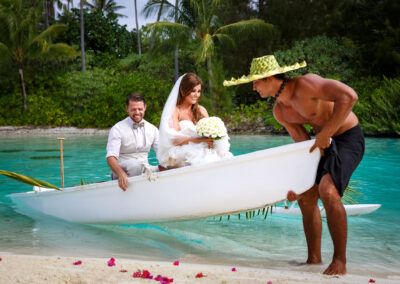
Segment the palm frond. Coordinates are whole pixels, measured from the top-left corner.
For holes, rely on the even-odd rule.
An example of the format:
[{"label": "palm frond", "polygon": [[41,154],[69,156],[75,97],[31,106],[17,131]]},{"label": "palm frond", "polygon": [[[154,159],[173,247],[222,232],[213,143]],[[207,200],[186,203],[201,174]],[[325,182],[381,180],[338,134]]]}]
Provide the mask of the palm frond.
[{"label": "palm frond", "polygon": [[[269,213],[273,214],[272,213],[272,206],[274,206],[276,205],[273,205],[269,206],[268,206],[252,210],[245,211],[237,213],[238,220],[241,220],[242,214],[244,215],[246,220],[249,220],[254,218],[255,217],[259,217],[257,216],[263,217],[264,220],[267,219]],[[219,221],[222,221],[224,216],[225,218],[226,216],[226,220],[229,221],[231,216],[229,213],[228,215],[220,216],[215,218],[219,218]]]},{"label": "palm frond", "polygon": [[232,38],[232,37],[226,34],[215,34],[215,36],[222,45],[230,46],[231,47],[235,47],[236,45],[235,41]]},{"label": "palm frond", "polygon": [[363,196],[362,192],[361,191],[361,186],[360,181],[354,180],[350,180],[349,184],[346,189],[342,198],[344,204],[356,204],[359,202],[357,201],[359,197]]},{"label": "palm frond", "polygon": [[35,178],[22,175],[17,173],[1,170],[0,169],[0,174],[16,180],[20,182],[35,186],[50,188],[51,188],[58,190],[62,190],[56,186],[49,183]]},{"label": "palm frond", "polygon": [[211,35],[210,34],[206,34],[202,40],[201,38],[201,43],[198,49],[197,54],[197,60],[196,58],[197,63],[202,63],[206,61],[207,56],[212,56],[214,53],[214,41]]},{"label": "palm frond", "polygon": [[6,45],[1,42],[0,43],[0,61],[7,61],[11,59],[11,54],[9,49]]},{"label": "palm frond", "polygon": [[141,13],[143,15],[147,18],[157,14],[161,8],[162,7],[161,15],[163,15],[171,11],[171,10],[174,11],[175,10],[175,6],[168,1],[166,0],[149,0],[144,7]]},{"label": "palm frond", "polygon": [[51,38],[49,39],[54,39],[60,34],[64,32],[68,29],[68,26],[64,24],[55,24],[53,25],[52,25],[38,35],[36,38],[46,39]]},{"label": "palm frond", "polygon": [[48,54],[46,54],[48,60],[51,60],[61,56],[67,56],[71,58],[73,58],[77,56],[77,51],[73,48],[66,44],[62,43],[59,43],[55,44],[50,44],[48,48]]},{"label": "palm frond", "polygon": [[215,31],[216,35],[218,33],[223,33],[233,35],[240,36],[244,34],[264,32],[268,34],[270,36],[272,35],[273,25],[271,24],[266,23],[262,20],[258,19],[252,19],[248,20],[245,20],[241,21],[231,24],[223,26],[219,28]]}]

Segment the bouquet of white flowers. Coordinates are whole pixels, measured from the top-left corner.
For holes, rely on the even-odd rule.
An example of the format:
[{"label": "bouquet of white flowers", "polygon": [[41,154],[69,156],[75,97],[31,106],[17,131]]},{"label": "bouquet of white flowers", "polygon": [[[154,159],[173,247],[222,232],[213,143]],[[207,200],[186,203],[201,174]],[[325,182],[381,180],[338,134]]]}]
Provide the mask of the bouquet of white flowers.
[{"label": "bouquet of white flowers", "polygon": [[201,136],[215,139],[219,139],[227,135],[227,130],[225,126],[223,121],[218,117],[210,117],[206,118],[203,118],[197,122],[196,128],[197,134]]}]

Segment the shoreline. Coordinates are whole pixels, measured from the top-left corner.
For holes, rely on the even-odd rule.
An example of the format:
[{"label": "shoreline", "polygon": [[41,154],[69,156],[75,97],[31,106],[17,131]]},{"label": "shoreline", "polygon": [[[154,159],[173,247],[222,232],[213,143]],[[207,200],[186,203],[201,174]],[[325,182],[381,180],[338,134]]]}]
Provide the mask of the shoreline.
[{"label": "shoreline", "polygon": [[[34,136],[39,137],[63,135],[72,136],[85,135],[89,136],[102,135],[108,135],[111,128],[100,129],[98,128],[89,128],[67,127],[36,126],[0,126],[0,138],[9,137],[32,137]],[[260,128],[246,129],[235,129],[227,131],[232,135],[272,135],[276,136],[289,135],[281,132],[277,133],[266,128],[258,129]]]},{"label": "shoreline", "polygon": [[[399,283],[400,277],[395,276],[384,278],[366,274],[362,275],[349,274],[342,276],[330,276],[324,275],[320,272],[300,271],[281,268],[252,267],[243,265],[235,266],[230,266],[222,264],[212,264],[188,263],[183,260],[159,261],[154,261],[120,258],[115,258],[115,265],[109,265],[112,256],[108,258],[64,257],[15,254],[0,252],[0,283],[152,283],[150,279],[134,278],[132,274],[138,271],[148,270],[154,278],[159,275],[173,279],[173,283],[210,283],[316,283],[367,283],[373,280],[377,283]],[[201,272],[204,277],[195,277]],[[174,265],[174,261],[179,261],[179,265]]]},{"label": "shoreline", "polygon": [[78,135],[108,135],[110,129],[85,128],[69,127],[45,127],[39,126],[41,127],[27,126],[0,126],[0,137],[13,137],[42,136],[46,136],[67,135],[71,136]]}]

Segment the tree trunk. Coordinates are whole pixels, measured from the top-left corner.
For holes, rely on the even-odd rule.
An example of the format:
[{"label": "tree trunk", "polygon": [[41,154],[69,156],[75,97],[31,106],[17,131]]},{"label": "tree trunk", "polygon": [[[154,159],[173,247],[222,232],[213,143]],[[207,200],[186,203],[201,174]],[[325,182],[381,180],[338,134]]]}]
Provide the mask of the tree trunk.
[{"label": "tree trunk", "polygon": [[[153,50],[155,39],[155,33],[154,31],[151,38],[150,49],[148,53],[148,62],[151,62],[151,51]],[[158,10],[157,21],[158,23],[160,20],[160,19],[162,12],[164,2],[161,2],[159,12]]]},{"label": "tree trunk", "polygon": [[[174,58],[175,74],[175,81],[179,80],[178,79],[179,73],[179,67],[178,54],[179,50],[178,47],[178,43],[175,48]],[[176,0],[175,3],[175,23],[179,22],[178,21],[178,8],[179,0]]]},{"label": "tree trunk", "polygon": [[141,55],[141,50],[140,35],[140,31],[138,22],[137,9],[137,2],[138,1],[134,0],[135,11],[136,27],[137,38],[138,50],[138,54]]},{"label": "tree trunk", "polygon": [[177,81],[179,76],[179,69],[178,52],[178,46],[175,47],[174,58],[175,74],[175,81]]},{"label": "tree trunk", "polygon": [[84,25],[83,8],[83,1],[85,0],[80,0],[80,26],[81,44],[81,55],[82,67],[82,71],[84,71],[86,70],[85,57],[84,36]]},{"label": "tree trunk", "polygon": [[24,80],[23,71],[22,67],[19,67],[19,72],[21,87],[22,94],[23,100],[23,111],[27,111],[26,93],[25,89]]},{"label": "tree trunk", "polygon": [[209,78],[209,82],[210,100],[211,108],[214,112],[213,95],[213,75],[212,68],[211,57],[209,54],[207,57],[207,66]]},{"label": "tree trunk", "polygon": [[45,19],[45,28],[47,29],[49,26],[49,9],[48,5],[49,7],[48,1],[44,1],[43,3],[44,7]]}]

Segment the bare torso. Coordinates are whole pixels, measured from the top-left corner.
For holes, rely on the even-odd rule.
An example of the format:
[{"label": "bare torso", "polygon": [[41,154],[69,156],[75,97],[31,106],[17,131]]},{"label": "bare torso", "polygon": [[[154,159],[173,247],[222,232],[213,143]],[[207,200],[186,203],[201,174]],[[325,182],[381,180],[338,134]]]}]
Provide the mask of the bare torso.
[{"label": "bare torso", "polygon": [[[330,95],[325,89],[330,87],[327,84],[327,80],[313,74],[308,74],[303,76],[292,79],[288,85],[288,90],[291,95],[278,100],[274,107],[274,116],[278,113],[281,121],[287,124],[296,125],[302,125],[307,124],[313,127],[316,134],[318,134],[331,118],[333,113],[336,100],[335,95]],[[358,124],[358,119],[355,114],[351,111],[339,126],[332,136],[336,136],[344,132]],[[343,84],[339,87],[345,87],[352,90],[353,89]],[[336,94],[336,96],[340,96],[340,94]]]}]

